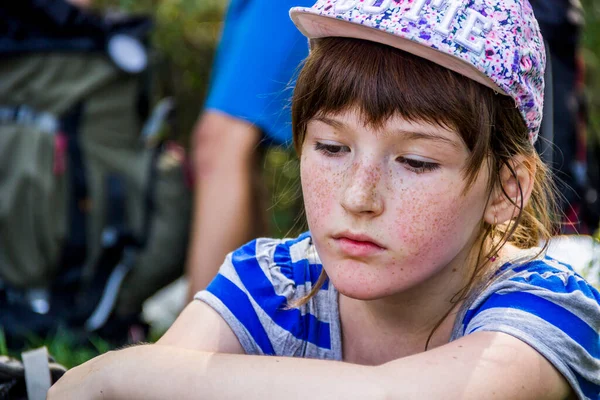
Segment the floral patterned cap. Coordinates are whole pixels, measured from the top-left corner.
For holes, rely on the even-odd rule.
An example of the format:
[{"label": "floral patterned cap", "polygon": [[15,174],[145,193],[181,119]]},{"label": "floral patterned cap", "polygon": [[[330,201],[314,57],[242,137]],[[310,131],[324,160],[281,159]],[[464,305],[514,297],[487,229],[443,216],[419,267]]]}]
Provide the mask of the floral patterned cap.
[{"label": "floral patterned cap", "polygon": [[302,33],[310,39],[335,36],[358,38],[386,44],[422,57],[468,77],[514,99],[529,129],[530,141],[534,144],[538,135],[542,118],[546,54],[540,30],[528,0],[318,0],[314,7],[295,7],[290,12],[291,18]]}]

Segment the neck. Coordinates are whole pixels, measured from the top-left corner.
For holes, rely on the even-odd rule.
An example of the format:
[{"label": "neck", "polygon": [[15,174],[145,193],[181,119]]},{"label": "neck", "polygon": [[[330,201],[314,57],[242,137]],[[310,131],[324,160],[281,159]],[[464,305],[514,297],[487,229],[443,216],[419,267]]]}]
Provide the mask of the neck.
[{"label": "neck", "polygon": [[[455,302],[455,295],[466,285],[466,279],[461,279],[458,273],[454,273],[447,281],[440,280],[439,285],[433,282],[421,285],[408,292],[380,299],[367,301],[354,299],[340,294],[340,305],[345,359],[353,354],[369,364],[378,364],[424,351],[426,346],[430,349],[449,342],[457,310],[461,303]],[[361,353],[376,357],[370,363]]]}]

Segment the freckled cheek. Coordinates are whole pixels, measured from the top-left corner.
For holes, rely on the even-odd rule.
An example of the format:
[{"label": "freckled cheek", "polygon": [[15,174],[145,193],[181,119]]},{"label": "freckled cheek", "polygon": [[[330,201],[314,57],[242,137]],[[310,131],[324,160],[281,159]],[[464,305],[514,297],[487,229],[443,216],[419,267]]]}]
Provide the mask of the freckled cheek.
[{"label": "freckled cheek", "polygon": [[321,224],[327,221],[327,217],[331,215],[331,211],[335,203],[335,195],[334,190],[337,177],[329,171],[303,159],[301,166],[301,177],[303,196],[307,219],[311,230],[318,229]]},{"label": "freckled cheek", "polygon": [[459,199],[450,191],[413,190],[407,189],[398,199],[395,205],[396,218],[392,227],[392,233],[409,253],[420,254],[438,251],[440,245],[452,239],[462,213]]}]

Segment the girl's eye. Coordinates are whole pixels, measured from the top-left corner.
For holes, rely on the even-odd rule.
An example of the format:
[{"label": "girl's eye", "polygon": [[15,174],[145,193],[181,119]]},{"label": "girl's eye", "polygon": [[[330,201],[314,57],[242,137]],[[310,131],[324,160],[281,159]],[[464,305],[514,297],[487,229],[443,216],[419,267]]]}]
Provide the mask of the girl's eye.
[{"label": "girl's eye", "polygon": [[413,172],[418,173],[422,173],[432,171],[438,169],[441,165],[434,163],[415,159],[400,157],[396,160],[407,167],[406,168]]},{"label": "girl's eye", "polygon": [[328,156],[338,156],[344,153],[350,152],[349,146],[347,146],[317,142],[315,144],[315,150],[319,151],[324,154]]}]

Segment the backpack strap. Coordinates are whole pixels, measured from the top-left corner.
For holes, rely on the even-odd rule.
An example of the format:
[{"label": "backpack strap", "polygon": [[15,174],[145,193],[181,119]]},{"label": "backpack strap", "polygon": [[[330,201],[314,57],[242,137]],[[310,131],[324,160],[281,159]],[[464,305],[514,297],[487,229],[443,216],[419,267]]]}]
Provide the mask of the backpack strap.
[{"label": "backpack strap", "polygon": [[48,361],[48,353],[46,347],[39,348],[22,353],[22,358],[24,367],[25,379],[28,397],[29,400],[45,400],[48,391],[52,383],[51,378],[50,369]]},{"label": "backpack strap", "polygon": [[87,232],[86,215],[89,204],[88,186],[85,165],[81,148],[79,133],[84,108],[83,103],[78,103],[64,116],[61,122],[62,132],[68,140],[67,149],[70,168],[71,189],[69,206],[68,229],[68,236],[64,247],[61,264],[63,269],[80,268],[84,263],[86,259],[87,249]]},{"label": "backpack strap", "polygon": [[96,269],[93,284],[101,285],[102,292],[95,308],[85,323],[85,328],[89,331],[95,331],[103,327],[108,320],[114,308],[123,281],[134,265],[137,257],[137,249],[139,245],[126,223],[126,188],[122,177],[117,174],[109,174],[106,179],[106,202],[109,206],[107,214],[107,223],[102,234],[102,242],[103,251],[99,260],[99,268]]}]

